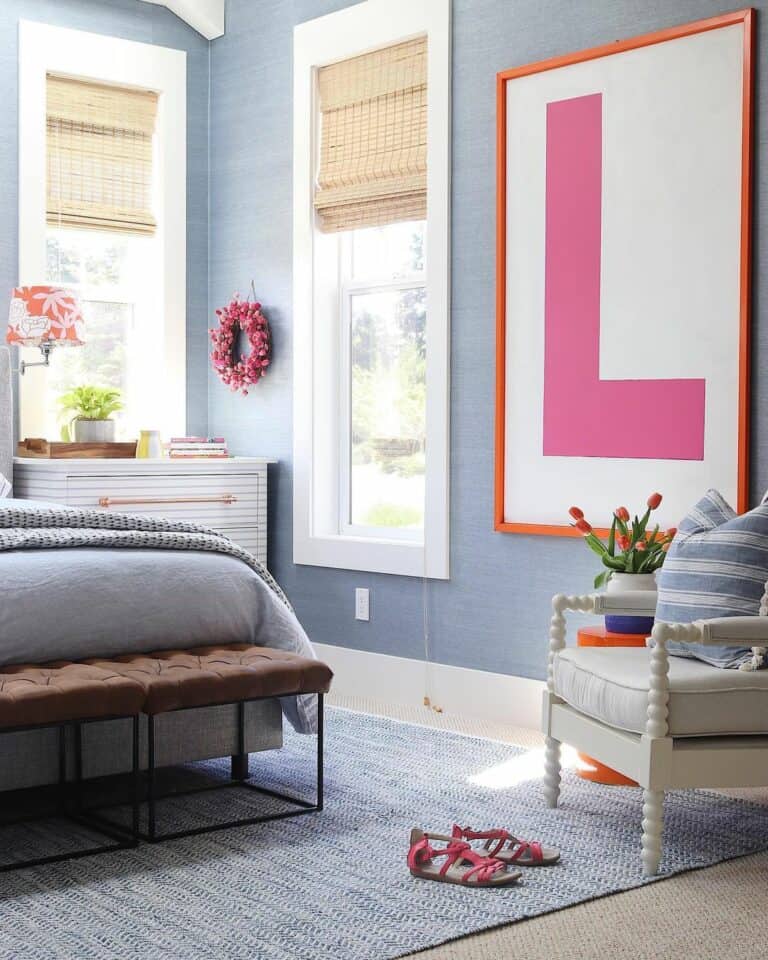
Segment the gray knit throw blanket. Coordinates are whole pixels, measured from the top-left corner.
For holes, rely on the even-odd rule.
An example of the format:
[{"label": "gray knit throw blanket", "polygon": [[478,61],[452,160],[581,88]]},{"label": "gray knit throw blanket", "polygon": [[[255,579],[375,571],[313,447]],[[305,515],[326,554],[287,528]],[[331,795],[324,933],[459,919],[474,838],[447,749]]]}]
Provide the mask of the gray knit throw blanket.
[{"label": "gray knit throw blanket", "polygon": [[189,522],[161,519],[145,516],[98,512],[73,508],[28,507],[0,506],[0,552],[27,549],[60,549],[82,547],[127,548],[215,552],[235,557],[250,566],[270,589],[291,609],[290,604],[279,585],[263,565],[251,554],[223,535],[209,528]]}]

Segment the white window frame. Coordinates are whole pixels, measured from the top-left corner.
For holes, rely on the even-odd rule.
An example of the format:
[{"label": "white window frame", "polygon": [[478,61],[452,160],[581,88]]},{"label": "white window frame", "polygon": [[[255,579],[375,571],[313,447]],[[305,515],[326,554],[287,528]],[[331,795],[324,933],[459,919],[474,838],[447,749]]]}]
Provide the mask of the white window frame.
[{"label": "white window frame", "polygon": [[[450,0],[370,0],[297,26],[294,31],[294,247],[293,259],[294,387],[293,557],[294,563],[442,579],[449,578],[449,374],[450,130]],[[337,234],[322,234],[317,228],[313,202],[318,143],[317,71],[319,67],[418,36],[428,37],[427,262],[426,464],[424,530],[421,539],[408,539],[392,531],[356,529],[343,522],[347,505],[341,488],[343,444],[340,434],[346,411],[342,373],[339,368],[341,324],[340,240]]]},{"label": "white window frame", "polygon": [[[161,275],[163,279],[163,336],[160,344],[147,344],[147,349],[162,350],[163,384],[153,386],[157,391],[157,423],[151,424],[167,435],[186,432],[186,55],[184,51],[23,20],[19,24],[19,285],[45,283],[46,267],[46,74],[50,72],[104,83],[154,90],[159,94],[155,152],[157,193],[155,205],[158,224],[157,238],[162,254]],[[25,421],[30,410],[34,421],[42,394],[39,377],[45,375],[44,368],[36,368],[20,379],[20,404]],[[40,358],[36,351],[27,351],[30,362]]]}]

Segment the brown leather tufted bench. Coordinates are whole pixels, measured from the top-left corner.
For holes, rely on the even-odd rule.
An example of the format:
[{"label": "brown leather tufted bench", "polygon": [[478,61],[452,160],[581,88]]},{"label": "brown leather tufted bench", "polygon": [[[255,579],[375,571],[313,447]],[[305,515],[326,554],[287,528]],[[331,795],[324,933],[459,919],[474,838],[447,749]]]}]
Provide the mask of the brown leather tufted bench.
[{"label": "brown leather tufted bench", "polygon": [[112,670],[74,662],[60,661],[41,665],[15,665],[3,667],[0,673],[0,729],[62,724],[69,721],[134,716],[141,712],[144,701],[144,692],[140,684],[126,676]]},{"label": "brown leather tufted bench", "polygon": [[[107,660],[91,659],[83,662],[87,665],[124,678],[140,686],[144,694],[142,710],[147,716],[148,767],[147,773],[148,830],[141,836],[151,841],[173,838],[321,810],[323,805],[323,695],[329,690],[333,674],[329,667],[320,661],[279,650],[244,644],[232,644],[129,655]],[[242,786],[295,804],[299,810],[259,816],[158,835],[156,827],[155,752],[155,717],[170,712],[225,704],[237,704],[239,751],[246,761],[246,772],[226,785]],[[316,694],[318,702],[317,770],[317,794],[314,802],[270,791],[248,782],[244,727],[245,704],[249,702],[305,694]]]},{"label": "brown leather tufted bench", "polygon": [[304,694],[325,694],[329,689],[333,674],[329,667],[322,662],[279,650],[244,644],[233,644],[123,656],[108,660],[88,659],[84,663],[130,679],[142,685],[145,692],[144,713],[154,715],[171,711],[250,700]]},{"label": "brown leather tufted bench", "polygon": [[[138,717],[145,699],[144,689],[138,682],[115,671],[79,663],[63,661],[39,665],[21,665],[7,666],[0,669],[0,734],[49,727],[59,728],[59,806],[62,814],[106,835],[115,842],[107,845],[75,852],[15,861],[0,866],[0,872],[134,846],[138,839]],[[132,828],[129,833],[106,830],[84,815],[80,807],[79,789],[76,790],[76,813],[70,811],[66,796],[67,744],[67,726],[74,729],[76,788],[80,787],[82,776],[81,728],[83,724],[130,717],[133,723],[132,751],[134,788],[132,801],[133,813]]]}]

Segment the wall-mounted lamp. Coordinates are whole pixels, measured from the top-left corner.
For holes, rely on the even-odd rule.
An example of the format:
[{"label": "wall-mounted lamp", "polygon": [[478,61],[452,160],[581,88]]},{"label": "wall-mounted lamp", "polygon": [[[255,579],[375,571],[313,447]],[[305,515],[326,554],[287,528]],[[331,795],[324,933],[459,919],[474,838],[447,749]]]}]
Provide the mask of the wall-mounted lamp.
[{"label": "wall-mounted lamp", "polygon": [[20,362],[19,373],[23,375],[27,367],[43,365],[48,367],[53,346],[84,346],[84,323],[79,299],[72,289],[59,286],[41,286],[16,287],[12,290],[6,339],[10,345],[22,347],[38,346],[43,356],[41,361],[33,363]]}]

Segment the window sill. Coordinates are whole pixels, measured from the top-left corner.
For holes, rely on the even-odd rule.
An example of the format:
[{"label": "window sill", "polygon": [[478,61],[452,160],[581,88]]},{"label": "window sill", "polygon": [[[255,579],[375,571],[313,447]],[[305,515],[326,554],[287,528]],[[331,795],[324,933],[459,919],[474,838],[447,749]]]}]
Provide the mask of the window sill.
[{"label": "window sill", "polygon": [[294,544],[294,564],[307,565],[418,577],[427,577],[435,579],[448,579],[448,566],[447,557],[430,558],[422,542],[376,539],[368,537],[328,536],[296,538]]}]

